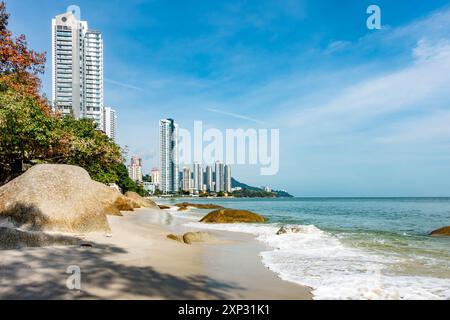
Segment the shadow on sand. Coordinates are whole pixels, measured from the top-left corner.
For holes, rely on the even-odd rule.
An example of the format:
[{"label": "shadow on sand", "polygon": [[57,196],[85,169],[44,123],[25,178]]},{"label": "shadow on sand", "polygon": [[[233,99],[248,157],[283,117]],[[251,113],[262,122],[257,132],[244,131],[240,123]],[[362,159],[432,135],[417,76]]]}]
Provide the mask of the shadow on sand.
[{"label": "shadow on sand", "polygon": [[[40,248],[30,248],[12,252],[0,261],[0,299],[118,299],[122,298],[141,299],[227,299],[229,290],[243,289],[232,283],[224,283],[202,275],[195,275],[187,277],[180,277],[158,271],[148,266],[128,266],[111,260],[127,252],[119,247],[95,245],[93,248],[82,248],[74,246],[66,247]],[[80,266],[81,272],[81,291],[70,291],[66,286],[66,280],[70,275],[66,273],[67,268],[72,265]]]}]

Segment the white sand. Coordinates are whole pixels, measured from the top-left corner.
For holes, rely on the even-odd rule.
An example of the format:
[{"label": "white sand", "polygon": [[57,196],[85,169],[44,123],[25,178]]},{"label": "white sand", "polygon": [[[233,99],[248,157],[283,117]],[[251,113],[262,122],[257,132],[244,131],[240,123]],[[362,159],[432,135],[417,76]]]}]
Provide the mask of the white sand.
[{"label": "white sand", "polygon": [[[101,234],[92,234],[85,236],[86,241],[93,243],[93,247],[50,247],[0,251],[0,299],[311,299],[311,294],[308,288],[284,281],[263,266],[258,255],[262,248],[260,244],[247,235],[233,233],[211,232],[224,241],[218,243],[187,245],[167,239],[166,235],[179,229],[170,214],[158,210],[140,209],[132,213],[124,213],[124,217],[108,217],[112,232],[111,238]],[[81,271],[81,290],[69,290],[66,286],[66,281],[69,275],[65,272],[70,265],[79,266]]]}]

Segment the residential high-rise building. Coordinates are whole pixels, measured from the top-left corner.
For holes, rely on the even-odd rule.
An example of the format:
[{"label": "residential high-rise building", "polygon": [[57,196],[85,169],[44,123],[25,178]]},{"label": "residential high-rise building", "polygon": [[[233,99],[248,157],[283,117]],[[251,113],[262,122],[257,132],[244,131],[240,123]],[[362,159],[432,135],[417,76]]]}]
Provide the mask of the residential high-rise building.
[{"label": "residential high-rise building", "polygon": [[151,179],[152,183],[156,184],[154,185],[159,185],[160,183],[160,172],[158,168],[153,168],[151,171]]},{"label": "residential high-rise building", "polygon": [[231,191],[232,186],[231,181],[231,169],[230,165],[225,165],[224,170],[224,191],[230,193]]},{"label": "residential high-rise building", "polygon": [[199,193],[203,191],[203,169],[201,165],[199,163],[195,162],[193,167],[194,167],[193,173],[194,175],[193,179],[194,181],[194,193]]},{"label": "residential high-rise building", "polygon": [[109,107],[105,107],[104,109],[103,120],[103,129],[106,135],[110,138],[115,142],[117,143],[117,115],[115,110]]},{"label": "residential high-rise building", "polygon": [[131,159],[131,165],[128,166],[128,170],[129,176],[132,180],[137,182],[141,182],[143,181],[142,168],[142,159],[137,156],[133,156]]},{"label": "residential high-rise building", "polygon": [[224,166],[222,162],[218,161],[215,164],[215,191],[218,192],[224,191]]},{"label": "residential high-rise building", "polygon": [[161,182],[160,184],[162,193],[175,193],[179,191],[178,146],[178,124],[175,123],[173,119],[162,119],[160,122],[160,160]]},{"label": "residential high-rise building", "polygon": [[206,168],[206,191],[213,191],[214,189],[213,182],[213,178],[212,167],[208,165]]},{"label": "residential high-rise building", "polygon": [[103,125],[104,92],[103,75],[103,41],[101,32],[88,29],[88,21],[81,21],[74,12],[67,12],[52,18],[52,101],[55,109],[65,115],[71,114],[77,119],[84,117],[94,119],[100,130],[104,130]]},{"label": "residential high-rise building", "polygon": [[191,172],[190,168],[186,167],[183,170],[183,180],[182,184],[183,188],[183,191],[188,192],[192,191],[191,190]]}]

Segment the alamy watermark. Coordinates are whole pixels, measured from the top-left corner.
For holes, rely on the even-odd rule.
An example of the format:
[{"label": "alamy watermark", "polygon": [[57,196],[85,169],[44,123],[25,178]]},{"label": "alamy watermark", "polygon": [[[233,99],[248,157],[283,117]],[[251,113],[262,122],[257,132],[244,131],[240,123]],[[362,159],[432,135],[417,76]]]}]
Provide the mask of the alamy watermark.
[{"label": "alamy watermark", "polygon": [[66,287],[70,290],[81,290],[81,270],[79,266],[75,265],[67,266],[66,273],[69,274],[69,275],[66,281]]},{"label": "alamy watermark", "polygon": [[280,163],[280,129],[274,129],[248,128],[226,129],[224,132],[216,128],[209,128],[204,131],[203,121],[194,121],[194,126],[193,133],[189,130],[184,128],[179,128],[178,151],[179,164],[191,164],[194,162],[212,164],[217,161],[224,162],[229,165],[258,165],[260,168],[260,174],[266,176],[278,174]]},{"label": "alamy watermark", "polygon": [[366,24],[368,29],[371,30],[380,30],[381,28],[381,8],[377,5],[371,5],[367,8],[366,13],[371,15],[367,18]]}]

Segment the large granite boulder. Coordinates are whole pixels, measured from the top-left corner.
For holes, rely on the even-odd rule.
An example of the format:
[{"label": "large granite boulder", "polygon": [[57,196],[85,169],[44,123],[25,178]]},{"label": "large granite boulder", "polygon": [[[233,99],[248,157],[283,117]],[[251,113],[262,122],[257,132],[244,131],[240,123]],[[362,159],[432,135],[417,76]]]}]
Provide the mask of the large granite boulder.
[{"label": "large granite boulder", "polygon": [[140,207],[146,208],[159,209],[158,205],[153,201],[149,199],[145,198],[141,196],[137,193],[135,192],[129,191],[125,193],[125,196],[130,199]]},{"label": "large granite boulder", "polygon": [[433,231],[431,233],[432,236],[450,236],[450,226],[447,226]]},{"label": "large granite boulder", "polygon": [[120,193],[113,194],[107,186],[92,181],[87,171],[79,167],[67,165],[58,165],[42,164],[33,167],[23,174],[0,188],[0,218],[7,218],[16,226],[32,230],[50,230],[68,232],[79,232],[110,231],[105,212],[105,205],[110,204],[104,196],[109,194],[111,201],[116,196],[120,199]]},{"label": "large granite boulder", "polygon": [[224,209],[220,209],[211,212],[200,220],[200,222],[209,223],[264,223],[266,220],[266,218],[262,216],[247,210]]}]

